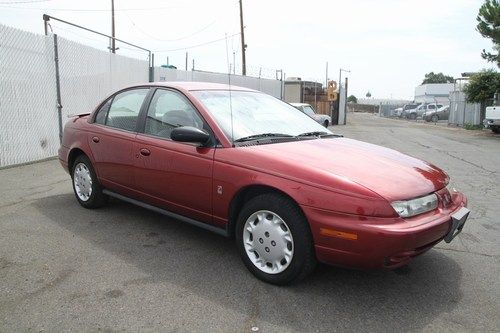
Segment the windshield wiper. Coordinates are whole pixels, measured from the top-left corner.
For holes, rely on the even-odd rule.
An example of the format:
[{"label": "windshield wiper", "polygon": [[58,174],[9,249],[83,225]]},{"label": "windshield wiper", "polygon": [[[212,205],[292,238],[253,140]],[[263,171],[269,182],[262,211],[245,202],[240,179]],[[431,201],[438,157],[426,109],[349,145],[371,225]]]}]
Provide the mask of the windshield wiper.
[{"label": "windshield wiper", "polygon": [[256,140],[269,137],[282,137],[286,138],[293,137],[292,135],[279,133],[260,133],[262,134],[257,134],[244,137],[234,140],[234,142],[243,142],[247,141]]},{"label": "windshield wiper", "polygon": [[308,132],[302,133],[296,136],[300,137],[315,136],[330,135],[332,134],[327,132],[321,131],[315,131],[311,132]]}]

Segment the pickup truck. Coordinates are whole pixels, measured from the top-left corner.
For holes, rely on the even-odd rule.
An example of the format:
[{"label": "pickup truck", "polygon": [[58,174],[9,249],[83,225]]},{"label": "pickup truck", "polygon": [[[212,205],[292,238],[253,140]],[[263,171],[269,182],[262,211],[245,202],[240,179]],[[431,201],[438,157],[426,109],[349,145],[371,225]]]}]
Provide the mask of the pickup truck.
[{"label": "pickup truck", "polygon": [[491,106],[486,108],[486,114],[484,122],[485,128],[489,128],[495,133],[500,134],[500,106]]}]

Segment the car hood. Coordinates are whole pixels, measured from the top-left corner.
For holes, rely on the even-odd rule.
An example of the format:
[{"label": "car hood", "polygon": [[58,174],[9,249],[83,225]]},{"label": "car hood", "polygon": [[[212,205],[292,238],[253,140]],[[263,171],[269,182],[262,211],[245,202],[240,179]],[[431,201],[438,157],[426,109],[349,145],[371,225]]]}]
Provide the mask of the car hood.
[{"label": "car hood", "polygon": [[241,147],[247,150],[243,161],[246,165],[272,172],[324,186],[336,186],[340,180],[347,180],[378,194],[389,201],[409,199],[425,195],[440,189],[447,185],[449,178],[445,172],[433,165],[391,149],[355,140],[344,138],[326,138],[318,139]]}]

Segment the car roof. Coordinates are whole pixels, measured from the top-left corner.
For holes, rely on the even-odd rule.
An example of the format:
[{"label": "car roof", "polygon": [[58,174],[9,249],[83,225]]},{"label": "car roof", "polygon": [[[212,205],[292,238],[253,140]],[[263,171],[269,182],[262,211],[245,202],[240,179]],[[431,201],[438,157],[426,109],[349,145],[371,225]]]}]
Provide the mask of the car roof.
[{"label": "car roof", "polygon": [[310,104],[304,103],[290,103],[290,105],[298,107],[296,106],[310,106]]},{"label": "car roof", "polygon": [[184,81],[162,81],[160,82],[151,82],[143,84],[148,86],[160,86],[178,89],[187,91],[206,90],[224,90],[247,91],[251,91],[255,92],[257,91],[252,89],[233,85],[216,83],[208,82]]}]

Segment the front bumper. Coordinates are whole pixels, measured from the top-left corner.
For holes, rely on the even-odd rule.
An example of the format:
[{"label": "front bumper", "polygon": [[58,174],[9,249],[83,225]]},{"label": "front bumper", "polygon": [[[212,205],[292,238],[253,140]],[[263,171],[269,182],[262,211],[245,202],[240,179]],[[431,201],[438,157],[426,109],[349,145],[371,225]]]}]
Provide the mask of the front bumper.
[{"label": "front bumper", "polygon": [[467,199],[462,193],[454,192],[451,196],[451,202],[446,208],[441,205],[436,210],[413,217],[405,219],[399,217],[389,218],[372,217],[344,214],[305,206],[301,207],[309,220],[314,240],[317,259],[322,262],[335,265],[367,269],[382,268],[394,268],[406,264],[414,257],[427,251],[442,240],[453,231],[452,216],[458,212],[467,205]]}]

